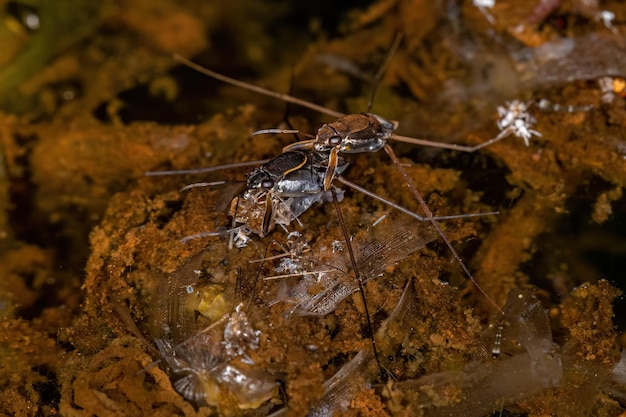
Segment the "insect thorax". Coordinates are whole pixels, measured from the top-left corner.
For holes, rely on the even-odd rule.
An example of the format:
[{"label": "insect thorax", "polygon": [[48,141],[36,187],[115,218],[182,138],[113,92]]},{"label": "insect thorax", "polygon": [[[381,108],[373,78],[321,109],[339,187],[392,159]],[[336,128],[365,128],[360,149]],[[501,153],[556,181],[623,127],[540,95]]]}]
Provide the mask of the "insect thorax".
[{"label": "insect thorax", "polygon": [[387,140],[393,133],[397,127],[397,123],[389,121],[377,115],[369,113],[364,113],[360,114],[352,114],[341,117],[332,123],[324,124],[317,132],[314,148],[318,151],[323,152],[333,148],[338,147],[339,152],[348,153],[376,152],[383,148]]}]

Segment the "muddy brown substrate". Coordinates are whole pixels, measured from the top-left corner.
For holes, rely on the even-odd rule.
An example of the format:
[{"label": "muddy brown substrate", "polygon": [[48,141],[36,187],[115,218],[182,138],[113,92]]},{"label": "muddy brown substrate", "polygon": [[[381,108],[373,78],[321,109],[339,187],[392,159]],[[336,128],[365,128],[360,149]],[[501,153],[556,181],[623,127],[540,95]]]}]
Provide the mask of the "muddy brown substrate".
[{"label": "muddy brown substrate", "polygon": [[[104,3],[102,22],[94,37],[62,55],[29,86],[78,80],[83,93],[72,102],[50,101],[51,90],[43,89],[42,108],[26,116],[0,115],[3,167],[0,171],[1,243],[0,280],[0,411],[7,415],[121,416],[136,415],[263,415],[286,407],[288,415],[303,415],[324,401],[324,383],[353,359],[372,350],[359,293],[350,296],[324,317],[299,316],[281,294],[299,278],[267,281],[258,278],[275,275],[276,262],[249,263],[281,251],[272,241],[284,243],[287,235],[279,230],[240,249],[228,249],[227,238],[216,237],[180,243],[181,237],[230,225],[226,213],[214,207],[227,203],[229,186],[176,191],[195,180],[245,180],[246,169],[202,176],[144,177],[145,170],[182,169],[273,157],[292,137],[249,139],[253,130],[278,124],[284,106],[232,88],[210,87],[200,100],[189,91],[189,72],[162,74],[172,63],[170,52],[199,53],[212,42],[202,59],[232,73],[246,66],[256,68],[266,84],[286,90],[293,67],[296,89],[333,108],[362,112],[369,87],[337,69],[345,60],[367,70],[378,67],[396,31],[406,35],[380,86],[374,110],[399,121],[403,135],[456,138],[449,141],[477,144],[497,134],[492,117],[506,98],[546,97],[555,102],[595,105],[594,111],[583,113],[534,112],[541,135],[527,147],[514,137],[471,155],[446,151],[421,152],[409,147],[395,146],[433,212],[439,215],[500,210],[498,216],[441,222],[447,236],[468,264],[483,290],[502,308],[511,289],[530,289],[549,313],[554,354],[562,359],[564,375],[558,384],[526,397],[501,402],[508,415],[617,415],[625,409],[624,392],[611,384],[612,370],[619,359],[620,338],[614,326],[612,304],[620,292],[601,277],[620,278],[588,253],[623,254],[623,234],[616,219],[623,212],[625,103],[620,96],[605,104],[594,80],[548,82],[511,65],[504,86],[479,76],[482,63],[491,69],[516,57],[469,45],[475,59],[468,62],[452,29],[442,32],[436,23],[452,17],[420,1],[378,2],[366,12],[351,14],[341,36],[310,43],[295,30],[277,33],[280,49],[263,26],[291,13],[289,6],[273,13],[221,4],[213,9],[191,2],[184,8],[165,2],[157,8],[136,0],[123,9]],[[482,363],[490,369],[507,369],[505,359],[520,357],[520,344],[503,336],[503,354],[495,360],[491,354],[500,318],[493,304],[468,281],[440,239],[396,263],[385,265],[386,273],[365,286],[386,381],[368,370],[371,384],[341,406],[330,401],[331,410],[348,415],[412,415],[424,411],[410,393],[393,385]],[[149,365],[160,357],[153,342],[155,318],[168,314],[157,308],[158,288],[203,251],[197,287],[219,289],[212,297],[224,296],[227,314],[243,301],[251,325],[260,332],[258,349],[246,349],[255,368],[270,374],[280,385],[271,399],[248,409],[228,391],[210,406],[191,403],[173,389],[171,369]],[[567,3],[543,24],[518,33],[510,29],[533,10],[525,2],[506,2],[493,9],[498,35],[516,35],[526,49],[553,41],[556,35],[587,42],[591,33],[617,49],[623,40]],[[398,172],[384,155],[358,155],[345,176],[409,208],[419,210]],[[356,242],[370,235],[372,227],[392,230],[410,224],[385,206],[349,190],[340,206]],[[305,212],[297,229],[311,242],[313,257],[342,239],[334,207],[328,203]],[[495,41],[482,14],[468,3],[459,9],[461,29],[486,43]],[[408,283],[416,295],[409,322],[390,319]],[[164,111],[173,123],[136,121],[154,106]],[[601,52],[590,50],[587,56],[597,69],[611,67]],[[209,325],[191,306],[190,333]],[[607,1],[602,5],[622,17],[626,10],[620,3]],[[311,131],[314,122],[292,116],[302,131]],[[464,393],[431,405],[445,410]],[[218,42],[232,32],[230,49]],[[475,402],[488,395],[476,388]],[[180,92],[176,104],[163,100]],[[330,66],[315,61],[325,53]],[[193,88],[204,78],[193,78]]]}]

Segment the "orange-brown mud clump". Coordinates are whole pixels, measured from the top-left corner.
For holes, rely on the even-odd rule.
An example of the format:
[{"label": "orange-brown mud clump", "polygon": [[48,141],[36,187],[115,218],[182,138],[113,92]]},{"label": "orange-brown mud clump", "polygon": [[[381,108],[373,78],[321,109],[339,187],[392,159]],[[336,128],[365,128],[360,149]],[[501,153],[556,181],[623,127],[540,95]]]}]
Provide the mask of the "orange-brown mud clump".
[{"label": "orange-brown mud clump", "polygon": [[[626,184],[626,106],[623,79],[626,75],[626,5],[617,1],[500,1],[481,11],[469,1],[380,0],[358,9],[326,2],[303,6],[293,2],[111,1],[93,2],[1,2],[0,41],[7,46],[0,55],[0,414],[21,416],[398,415],[617,415],[626,412],[626,355],[619,356],[626,322],[622,294],[626,230],[620,220],[626,211],[622,189]],[[529,106],[521,128],[531,129],[528,146],[515,133],[474,153],[389,142],[435,216],[498,211],[497,215],[438,221],[440,227],[473,274],[483,292],[471,283],[435,229],[345,186],[340,206],[361,273],[373,329],[369,328],[334,204],[315,204],[283,230],[279,224],[263,238],[253,234],[245,247],[229,247],[231,198],[240,193],[250,167],[191,175],[146,176],[145,171],[180,170],[274,158],[295,138],[289,134],[250,136],[255,130],[288,125],[307,133],[332,118],[222,83],[176,64],[171,54],[178,53],[219,72],[348,113],[366,112],[375,77],[398,33],[403,39],[379,80],[371,111],[399,123],[399,134],[450,144],[477,145],[497,136],[513,99]],[[342,156],[351,163],[343,176],[381,196],[423,214],[398,170],[383,152]],[[284,196],[272,201],[276,209],[296,207],[298,197]],[[257,216],[268,203],[261,198],[244,213]],[[215,230],[223,234],[181,241],[184,237]],[[203,181],[223,183],[181,190],[186,185]],[[544,102],[577,107],[568,112]],[[373,356],[372,330],[381,368]]]}]

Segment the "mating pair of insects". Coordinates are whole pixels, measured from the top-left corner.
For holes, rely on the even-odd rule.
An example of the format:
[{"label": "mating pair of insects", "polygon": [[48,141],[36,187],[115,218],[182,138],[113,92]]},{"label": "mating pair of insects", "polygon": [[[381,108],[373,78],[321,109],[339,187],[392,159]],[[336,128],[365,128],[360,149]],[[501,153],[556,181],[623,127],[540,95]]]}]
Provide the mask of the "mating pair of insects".
[{"label": "mating pair of insects", "polygon": [[[259,165],[249,172],[244,191],[232,199],[229,212],[234,225],[227,231],[235,245],[242,246],[254,235],[266,237],[279,225],[285,228],[291,224],[316,203],[333,202],[346,244],[351,267],[358,285],[365,311],[366,323],[370,334],[374,335],[361,276],[339,202],[341,198],[341,190],[336,187],[336,182],[382,202],[420,221],[430,222],[467,276],[498,311],[502,312],[498,305],[485,293],[475,281],[471,273],[438,224],[439,220],[455,218],[497,214],[495,212],[446,216],[434,216],[388,142],[390,140],[467,152],[473,152],[512,134],[519,136],[519,128],[527,125],[527,109],[510,115],[498,136],[475,147],[435,142],[396,135],[397,123],[371,113],[353,114],[346,115],[288,95],[278,93],[224,76],[199,66],[176,54],[175,60],[218,80],[288,102],[322,112],[336,118],[333,122],[322,125],[311,138],[288,145],[278,156],[269,160],[232,164],[225,166],[179,171],[153,172],[148,175],[209,172],[226,168]],[[423,216],[390,201],[344,178],[349,162],[343,155],[379,151],[384,150],[388,155],[421,208]],[[185,237],[183,241],[211,236],[224,235],[224,232],[208,231]],[[254,132],[259,134],[300,133],[294,130],[278,129],[267,129]],[[371,343],[375,359],[381,371],[375,339],[371,336]],[[197,183],[184,188],[213,185],[218,183]],[[397,47],[397,39],[392,50]]]}]

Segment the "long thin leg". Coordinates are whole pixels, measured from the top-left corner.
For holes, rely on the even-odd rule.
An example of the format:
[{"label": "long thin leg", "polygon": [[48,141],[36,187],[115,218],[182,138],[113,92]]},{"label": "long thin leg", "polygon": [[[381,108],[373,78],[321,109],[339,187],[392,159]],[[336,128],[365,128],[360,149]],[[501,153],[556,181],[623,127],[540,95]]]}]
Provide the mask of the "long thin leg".
[{"label": "long thin leg", "polygon": [[[426,221],[431,220],[426,217],[423,217],[412,211],[395,203],[352,182],[341,176],[336,176],[335,179],[341,183],[347,186],[387,205],[420,221]],[[499,214],[498,210],[493,212],[489,212],[442,216],[434,216],[433,220],[445,220],[463,218],[474,217]]]},{"label": "long thin leg", "polygon": [[[178,54],[174,54],[173,59],[199,72],[217,80],[267,96],[275,98],[323,113],[338,118],[346,115],[344,113],[338,112],[305,100],[294,97],[287,94],[278,93],[249,83],[243,82],[207,69],[185,58]],[[398,141],[431,147],[455,150],[465,152],[473,152],[490,145],[502,139],[507,136],[509,132],[503,135],[504,131],[497,136],[476,146],[457,145],[403,136],[394,134],[390,138]],[[166,174],[150,174],[153,175],[168,175]]]},{"label": "long thin leg", "polygon": [[429,140],[414,138],[393,134],[390,139],[402,142],[424,146],[448,149],[464,152],[471,153],[488,146],[501,140],[510,135],[510,131],[505,129],[495,137],[491,139],[474,146],[470,146],[429,141]]},{"label": "long thin leg", "polygon": [[451,244],[449,240],[443,232],[437,222],[433,217],[432,213],[425,202],[423,198],[415,186],[412,180],[400,162],[390,145],[386,144],[384,148],[387,153],[394,164],[400,172],[409,188],[419,203],[427,218],[433,225],[442,239],[448,247],[456,260],[463,270],[468,278],[473,282],[476,287],[497,310],[502,314],[504,314],[502,310],[495,302],[480,286],[475,280],[473,276],[461,258]]},{"label": "long thin leg", "polygon": [[249,161],[226,164],[221,165],[202,168],[182,170],[156,171],[151,171],[145,172],[145,176],[166,176],[173,175],[196,174],[206,173],[229,169],[262,165],[270,161],[270,159],[262,159],[264,160]]},{"label": "long thin leg", "polygon": [[287,102],[306,107],[324,114],[327,114],[334,117],[340,117],[344,115],[343,113],[337,112],[310,102],[296,98],[287,94],[278,93],[258,86],[240,81],[215,72],[201,66],[185,58],[178,54],[174,54],[173,59],[201,73],[213,78],[229,84],[271,97],[273,97]]},{"label": "long thin leg", "polygon": [[359,290],[364,307],[365,314],[372,347],[376,363],[380,371],[381,378],[385,378],[386,374],[380,362],[374,336],[374,332],[370,316],[361,276],[357,264],[355,255],[351,243],[349,234],[345,223],[335,187],[331,185],[330,189],[333,197],[333,201],[341,227],[349,254],[350,260],[358,285]]}]

